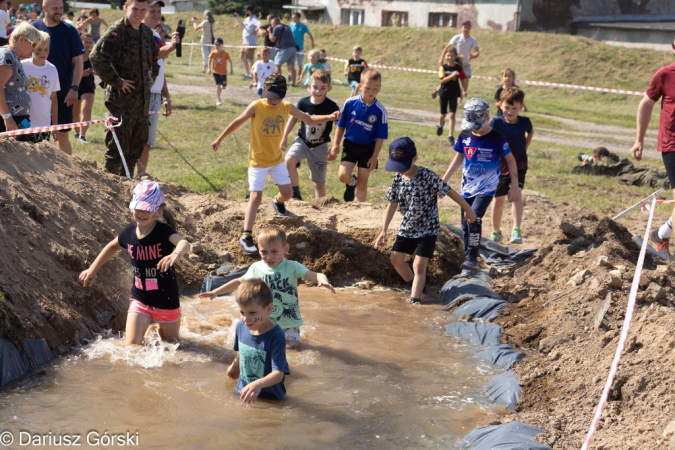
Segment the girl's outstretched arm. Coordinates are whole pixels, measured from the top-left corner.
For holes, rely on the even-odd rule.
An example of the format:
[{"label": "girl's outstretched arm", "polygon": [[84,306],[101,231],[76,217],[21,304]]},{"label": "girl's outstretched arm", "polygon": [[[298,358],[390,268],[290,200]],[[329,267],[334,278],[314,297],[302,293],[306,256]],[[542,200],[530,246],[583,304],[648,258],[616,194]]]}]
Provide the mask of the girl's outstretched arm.
[{"label": "girl's outstretched arm", "polygon": [[334,294],[336,293],[334,288],[329,282],[327,278],[323,273],[319,273],[311,271],[307,271],[304,278],[307,280],[318,284],[319,287],[324,287],[330,290]]},{"label": "girl's outstretched arm", "polygon": [[114,256],[117,252],[121,250],[117,237],[106,245],[89,268],[81,272],[79,279],[85,287],[93,285],[98,271],[104,264]]}]

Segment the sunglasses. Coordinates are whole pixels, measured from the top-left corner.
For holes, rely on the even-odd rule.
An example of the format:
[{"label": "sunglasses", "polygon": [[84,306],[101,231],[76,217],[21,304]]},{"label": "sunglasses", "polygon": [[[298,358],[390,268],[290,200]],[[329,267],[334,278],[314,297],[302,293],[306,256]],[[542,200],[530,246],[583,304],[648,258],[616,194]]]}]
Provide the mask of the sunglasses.
[{"label": "sunglasses", "polygon": [[31,46],[33,49],[36,48],[37,44],[37,41],[32,41],[24,36],[24,39],[31,44]]}]

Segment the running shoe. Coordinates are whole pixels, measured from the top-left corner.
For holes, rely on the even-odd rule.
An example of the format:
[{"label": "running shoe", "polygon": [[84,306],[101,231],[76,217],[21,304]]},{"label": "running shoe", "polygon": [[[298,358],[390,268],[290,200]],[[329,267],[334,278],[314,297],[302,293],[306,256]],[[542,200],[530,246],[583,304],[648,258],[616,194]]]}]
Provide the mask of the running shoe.
[{"label": "running shoe", "polygon": [[217,106],[221,106],[222,104],[221,100],[217,100],[216,105]]},{"label": "running shoe", "polygon": [[292,198],[302,201],[303,201],[303,199],[300,193],[293,192]]},{"label": "running shoe", "polygon": [[493,231],[489,239],[494,242],[499,243],[503,238],[501,231]]},{"label": "running shoe", "polygon": [[455,137],[451,135],[449,135],[447,139],[449,144],[452,146],[454,145],[455,141]]},{"label": "running shoe", "polygon": [[652,229],[651,238],[655,245],[654,246],[656,251],[659,252],[665,250],[669,257],[670,256],[669,247],[669,239],[663,239],[659,237],[658,232],[658,228]]},{"label": "running shoe", "polygon": [[343,195],[343,198],[345,202],[350,202],[354,201],[357,177],[353,176],[354,185],[352,187],[348,184],[346,184],[346,188]]},{"label": "running shoe", "polygon": [[436,132],[437,136],[441,136],[443,133],[443,126],[439,125],[437,125],[436,128]]},{"label": "running shoe", "polygon": [[87,140],[86,139],[85,135],[80,134],[78,138],[78,143],[83,144],[89,144]]},{"label": "running shoe", "polygon": [[510,242],[512,244],[522,244],[522,236],[520,231],[519,228],[513,228],[511,235]]},{"label": "running shoe", "polygon": [[289,215],[287,211],[284,203],[277,203],[273,198],[272,200],[272,204],[276,215],[285,217]]},{"label": "running shoe", "polygon": [[74,133],[75,140],[76,139],[78,139],[80,135],[78,134],[80,133]]},{"label": "running shoe", "polygon": [[240,246],[242,250],[245,254],[250,256],[259,254],[257,246],[254,244],[253,239],[251,235],[242,236],[239,241]]},{"label": "running shoe", "polygon": [[479,270],[477,263],[477,261],[473,260],[467,258],[460,266],[463,270],[462,271],[463,275],[466,272],[472,273],[478,270]]}]

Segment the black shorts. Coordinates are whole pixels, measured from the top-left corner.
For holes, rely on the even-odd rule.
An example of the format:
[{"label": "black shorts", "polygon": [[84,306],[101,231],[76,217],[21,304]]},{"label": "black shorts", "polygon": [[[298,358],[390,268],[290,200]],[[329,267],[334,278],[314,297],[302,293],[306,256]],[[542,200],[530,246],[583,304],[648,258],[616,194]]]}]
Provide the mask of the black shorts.
[{"label": "black shorts", "polygon": [[662,158],[668,178],[670,183],[671,189],[675,189],[675,150],[670,152],[662,152]]},{"label": "black shorts", "polygon": [[224,75],[213,73],[213,76],[216,86],[220,85],[226,87],[227,85],[227,75]]},{"label": "black shorts", "polygon": [[89,85],[88,83],[81,83],[78,90],[78,99],[82,99],[82,96],[86,94],[94,94],[95,92],[95,85],[93,84]]},{"label": "black shorts", "polygon": [[433,256],[437,239],[437,235],[426,236],[419,238],[408,238],[397,235],[393,246],[392,251],[413,255],[414,254],[421,257],[432,258]]},{"label": "black shorts", "polygon": [[456,113],[458,96],[451,96],[449,97],[439,96],[440,110],[440,114],[445,115],[449,112]]},{"label": "black shorts", "polygon": [[[498,186],[495,195],[495,197],[507,196],[509,192],[511,185],[511,175],[501,175],[499,181]],[[525,188],[524,187],[526,175],[527,170],[518,170],[518,184],[521,189]]]},{"label": "black shorts", "polygon": [[[72,105],[66,107],[65,98],[62,99],[57,99],[58,109],[58,124],[68,124],[73,123],[73,109]],[[71,130],[71,127],[63,130],[59,130],[59,132],[67,132]]]},{"label": "black shorts", "polygon": [[354,163],[360,168],[368,168],[368,161],[373,157],[376,140],[371,143],[364,145],[357,144],[345,139],[343,142],[343,151],[341,161],[344,161]]}]

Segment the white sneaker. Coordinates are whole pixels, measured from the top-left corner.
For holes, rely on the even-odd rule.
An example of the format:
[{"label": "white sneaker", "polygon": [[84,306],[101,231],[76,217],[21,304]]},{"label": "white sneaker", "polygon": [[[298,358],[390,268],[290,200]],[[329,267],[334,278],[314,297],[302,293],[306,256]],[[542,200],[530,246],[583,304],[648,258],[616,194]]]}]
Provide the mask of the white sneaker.
[{"label": "white sneaker", "polygon": [[78,139],[78,143],[83,144],[89,144],[85,137],[85,135],[79,135]]},{"label": "white sneaker", "polygon": [[218,101],[217,99],[216,106],[221,106],[222,104],[222,103],[219,99]]}]

